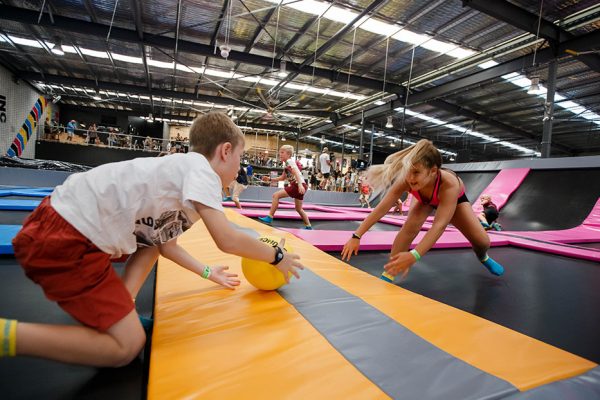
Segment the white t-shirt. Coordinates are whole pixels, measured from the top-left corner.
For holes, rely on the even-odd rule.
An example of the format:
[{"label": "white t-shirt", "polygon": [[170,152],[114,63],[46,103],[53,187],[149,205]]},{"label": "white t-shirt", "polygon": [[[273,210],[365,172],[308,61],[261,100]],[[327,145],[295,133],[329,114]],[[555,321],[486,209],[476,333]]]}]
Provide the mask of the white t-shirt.
[{"label": "white t-shirt", "polygon": [[330,166],[329,164],[330,158],[328,153],[322,153],[319,157],[319,161],[321,172],[322,174],[330,173]]},{"label": "white t-shirt", "polygon": [[116,258],[124,254],[133,254],[137,248],[157,245],[178,237],[200,218],[191,201],[195,201],[223,212],[221,201],[221,181],[204,156],[194,152],[169,155],[165,157],[148,157],[103,165],[88,171],[72,175],[51,194],[51,204],[59,214],[100,249]]},{"label": "white t-shirt", "polygon": [[[297,171],[301,178],[303,178],[301,173],[295,160],[291,158],[284,162],[285,168],[286,179],[290,182],[296,182],[296,176],[294,171]],[[302,179],[302,181],[297,183],[301,184],[305,183],[304,179]]]}]

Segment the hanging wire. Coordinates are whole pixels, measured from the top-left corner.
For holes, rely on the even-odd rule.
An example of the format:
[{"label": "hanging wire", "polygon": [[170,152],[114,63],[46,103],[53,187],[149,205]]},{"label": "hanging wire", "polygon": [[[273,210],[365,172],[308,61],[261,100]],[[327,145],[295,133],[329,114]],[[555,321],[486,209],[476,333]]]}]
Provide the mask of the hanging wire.
[{"label": "hanging wire", "polygon": [[400,149],[403,150],[403,144],[405,132],[405,124],[406,112],[408,101],[410,91],[410,87],[412,78],[412,73],[414,61],[414,58],[416,46],[413,46],[412,50],[411,61],[409,72],[409,78],[407,84],[405,99],[402,118],[401,133],[401,138]]},{"label": "hanging wire", "polygon": [[389,45],[389,35],[386,40],[386,51],[384,69],[384,77],[382,91],[382,99],[385,95],[386,80],[387,72],[388,55]]},{"label": "hanging wire", "polygon": [[354,29],[352,46],[351,51],[349,69],[348,76],[346,93],[349,93],[349,91],[350,77],[352,72],[353,54],[354,52],[355,42],[357,27],[354,28]]},{"label": "hanging wire", "polygon": [[232,16],[232,7],[233,1],[231,0],[229,2],[229,6],[227,12],[226,28],[225,37],[225,45],[229,47],[230,32]]},{"label": "hanging wire", "polygon": [[42,17],[44,8],[46,3],[46,0],[44,0],[42,6],[40,10],[40,12],[37,23],[39,24]]},{"label": "hanging wire", "polygon": [[312,73],[311,82],[311,86],[314,85],[314,78],[316,65],[317,57],[317,53],[319,37],[320,25],[321,20],[321,16],[319,16],[317,22],[316,40],[315,44],[314,59]]},{"label": "hanging wire", "polygon": [[115,16],[118,3],[118,0],[116,0],[115,3],[111,20],[108,33],[107,34],[106,40],[108,43]]},{"label": "hanging wire", "polygon": [[280,14],[280,10],[281,8],[279,4],[277,7],[277,12],[276,27],[275,31],[273,48],[272,61],[271,70],[274,70],[274,62],[276,55],[277,43],[278,29]]},{"label": "hanging wire", "polygon": [[[541,0],[540,8],[539,13],[538,23],[536,35],[536,43],[539,37],[539,33],[541,24],[542,14],[543,4],[543,0]],[[534,49],[534,54],[533,59],[532,66],[535,66],[536,55],[537,51],[537,44],[536,47]]]}]

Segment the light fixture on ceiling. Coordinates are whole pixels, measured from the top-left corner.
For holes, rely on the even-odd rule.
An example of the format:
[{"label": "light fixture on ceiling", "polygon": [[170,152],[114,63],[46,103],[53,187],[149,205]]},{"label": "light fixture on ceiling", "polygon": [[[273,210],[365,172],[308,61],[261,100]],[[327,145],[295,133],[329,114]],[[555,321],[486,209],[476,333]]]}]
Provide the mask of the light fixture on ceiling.
[{"label": "light fixture on ceiling", "polygon": [[[530,87],[527,91],[528,94],[536,95],[541,93],[541,89],[539,83],[540,78],[538,74],[534,72],[530,77],[531,83]],[[541,24],[543,4],[543,0],[541,0],[540,8],[539,12],[538,25],[536,35],[536,43],[538,39]],[[537,43],[534,51],[532,62],[532,67],[536,68],[535,67],[535,63],[537,51]]]},{"label": "light fixture on ceiling", "polygon": [[221,45],[219,48],[221,57],[227,59],[229,56],[231,49],[229,46],[225,45]]},{"label": "light fixture on ceiling", "polygon": [[100,101],[101,99],[101,97],[97,95],[93,96],[92,99],[96,101]]},{"label": "light fixture on ceiling", "polygon": [[393,117],[391,115],[387,117],[387,121],[385,127],[388,128],[393,128],[393,120],[392,122]]},{"label": "light fixture on ceiling", "polygon": [[64,52],[62,48],[62,43],[61,39],[57,37],[56,39],[55,37],[55,44],[51,51],[52,53],[56,55],[63,56],[64,54]]},{"label": "light fixture on ceiling", "polygon": [[278,73],[277,74],[278,76],[283,78],[287,76],[287,69],[286,71],[287,66],[287,62],[283,60],[280,63],[280,68]]},{"label": "light fixture on ceiling", "polygon": [[60,95],[56,96],[53,95],[52,98],[52,104],[56,104],[57,103],[61,100],[61,96]]},{"label": "light fixture on ceiling", "polygon": [[536,75],[532,75],[530,79],[531,80],[531,84],[527,92],[529,94],[535,95],[536,94],[540,94],[542,91],[539,84],[540,77]]}]

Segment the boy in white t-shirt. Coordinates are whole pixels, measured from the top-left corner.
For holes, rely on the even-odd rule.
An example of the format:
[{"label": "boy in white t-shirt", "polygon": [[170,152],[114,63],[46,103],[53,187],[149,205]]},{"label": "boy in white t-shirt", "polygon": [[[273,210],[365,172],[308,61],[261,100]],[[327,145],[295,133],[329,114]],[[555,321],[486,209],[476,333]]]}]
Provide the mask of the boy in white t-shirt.
[{"label": "boy in white t-shirt", "polygon": [[[272,263],[287,277],[289,272],[298,277],[297,269],[302,269],[298,255],[283,252],[280,245],[274,248],[235,229],[228,222],[221,205],[221,188],[236,178],[245,141],[240,130],[224,113],[208,113],[196,119],[190,129],[192,152],[156,158],[143,158],[103,165],[86,172],[72,175],[61,185],[30,215],[13,241],[15,256],[29,277],[43,288],[47,297],[80,322],[82,326],[18,323],[13,320],[0,319],[0,355],[29,355],[68,363],[116,367],[128,364],[142,349],[146,336],[135,309],[133,300],[160,255],[201,276],[232,290],[240,283],[235,274],[229,273],[226,266],[208,266],[195,259],[177,244],[177,237],[201,218],[219,249],[225,252]],[[130,253],[122,279],[114,271],[110,261]]]},{"label": "boy in white t-shirt", "polygon": [[313,230],[309,219],[302,207],[304,195],[308,187],[301,174],[297,161],[292,158],[294,149],[291,145],[283,145],[279,151],[280,160],[285,164],[284,170],[281,176],[277,178],[270,178],[271,181],[280,181],[287,180],[289,183],[285,188],[274,193],[272,197],[272,202],[268,216],[258,218],[263,222],[271,224],[278,206],[280,199],[287,197],[293,198],[295,203],[295,208],[301,217],[305,225],[304,229]]}]

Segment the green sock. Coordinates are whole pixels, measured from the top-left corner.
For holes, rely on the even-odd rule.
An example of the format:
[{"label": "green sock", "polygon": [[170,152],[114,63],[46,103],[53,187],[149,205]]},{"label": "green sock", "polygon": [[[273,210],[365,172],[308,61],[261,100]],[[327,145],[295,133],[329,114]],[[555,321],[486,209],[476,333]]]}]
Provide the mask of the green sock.
[{"label": "green sock", "polygon": [[9,356],[16,356],[16,333],[17,321],[15,320],[4,319],[0,318],[0,357]]}]

